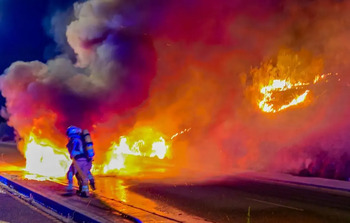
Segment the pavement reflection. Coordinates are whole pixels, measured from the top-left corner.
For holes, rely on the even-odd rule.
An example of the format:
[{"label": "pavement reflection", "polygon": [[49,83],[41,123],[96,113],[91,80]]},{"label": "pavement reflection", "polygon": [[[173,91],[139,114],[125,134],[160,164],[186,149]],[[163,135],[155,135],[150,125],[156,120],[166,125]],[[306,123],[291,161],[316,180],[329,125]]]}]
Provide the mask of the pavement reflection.
[{"label": "pavement reflection", "polygon": [[137,193],[134,192],[129,188],[140,183],[138,180],[132,179],[121,178],[113,177],[96,177],[96,183],[97,187],[95,194],[97,197],[105,202],[115,209],[124,213],[131,215],[140,219],[144,222],[209,222],[197,216],[190,215],[176,208],[171,206],[164,202],[147,198]]}]

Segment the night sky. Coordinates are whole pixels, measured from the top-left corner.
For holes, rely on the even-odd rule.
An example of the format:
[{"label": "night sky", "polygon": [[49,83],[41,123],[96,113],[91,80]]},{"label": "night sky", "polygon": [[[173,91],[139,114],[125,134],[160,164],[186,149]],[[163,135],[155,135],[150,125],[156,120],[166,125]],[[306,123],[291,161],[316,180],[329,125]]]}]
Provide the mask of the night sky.
[{"label": "night sky", "polygon": [[[3,74],[5,69],[11,65],[14,61],[29,61],[38,60],[44,62],[56,55],[60,54],[60,50],[56,45],[48,30],[50,19],[56,12],[68,10],[72,6],[75,1],[71,0],[0,0],[0,66],[1,74]],[[1,95],[0,104],[4,105],[4,99]]]},{"label": "night sky", "polygon": [[[14,61],[30,61],[37,60],[45,62],[56,55],[60,54],[60,50],[50,33],[49,28],[51,17],[56,13],[62,11],[68,11],[75,1],[71,0],[0,0],[0,74],[3,74],[5,69],[9,67]],[[3,123],[7,120],[0,116],[0,129],[0,135],[9,135],[12,139],[13,135],[13,129]],[[5,106],[5,99],[0,93],[0,106]]]}]

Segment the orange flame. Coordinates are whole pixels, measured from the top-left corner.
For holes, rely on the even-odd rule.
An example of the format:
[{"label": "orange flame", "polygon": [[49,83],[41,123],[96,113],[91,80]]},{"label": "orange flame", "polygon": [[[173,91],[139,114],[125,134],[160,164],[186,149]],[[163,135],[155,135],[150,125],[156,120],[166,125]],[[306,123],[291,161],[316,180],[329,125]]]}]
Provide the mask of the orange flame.
[{"label": "orange flame", "polygon": [[263,94],[263,99],[260,101],[258,101],[258,105],[260,109],[264,112],[272,112],[274,113],[285,109],[289,107],[294,106],[303,102],[310,91],[309,90],[305,90],[302,94],[296,96],[287,104],[285,104],[281,106],[277,109],[275,109],[273,103],[272,103],[274,99],[273,94],[275,92],[282,92],[291,89],[295,88],[296,89],[300,86],[306,86],[310,84],[306,83],[303,83],[299,82],[295,84],[291,84],[291,82],[286,80],[273,80],[271,85],[265,86],[261,88],[260,93]]},{"label": "orange flame", "polygon": [[[260,90],[260,92],[263,96],[262,100],[258,101],[258,105],[261,110],[268,113],[270,112],[275,113],[283,110],[288,108],[292,106],[295,106],[304,102],[306,98],[310,91],[311,90],[303,90],[303,93],[299,94],[295,94],[294,98],[288,103],[280,106],[279,108],[275,109],[274,106],[273,102],[275,99],[273,96],[274,93],[279,92],[285,92],[289,90],[297,90],[305,86],[309,86],[310,84],[311,83],[306,83],[298,82],[293,84],[288,80],[283,80],[275,79],[277,80],[272,80],[271,84],[267,86],[263,86]],[[315,84],[331,74],[329,72],[328,74],[318,75],[314,78],[313,84]]]},{"label": "orange flame", "polygon": [[[120,136],[119,143],[113,141],[111,146],[105,154],[105,158],[103,164],[95,164],[92,170],[94,174],[113,174],[132,175],[144,171],[152,172],[166,171],[158,167],[164,166],[164,162],[159,164],[160,160],[171,158],[171,141],[166,141],[165,138],[169,138],[149,127],[141,127],[133,130],[128,136]],[[23,150],[26,158],[26,165],[25,170],[28,174],[24,176],[29,179],[45,180],[65,177],[71,162],[67,149],[56,145],[50,140],[46,138],[41,138],[40,131],[37,135],[32,130],[28,137],[23,140],[24,146]],[[186,129],[176,134],[171,138],[189,131],[191,129]]]},{"label": "orange flame", "polygon": [[113,142],[111,146],[106,154],[106,161],[99,168],[100,170],[95,172],[102,172],[102,174],[108,174],[115,173],[129,175],[140,172],[142,169],[141,165],[144,165],[144,158],[152,159],[152,163],[157,163],[157,161],[166,158],[164,157],[170,158],[170,144],[166,142],[164,138],[161,133],[157,132],[149,127],[144,127],[142,128],[138,128],[132,131],[128,136],[124,136],[120,137],[119,143]]},{"label": "orange flame", "polygon": [[319,75],[317,75],[323,72],[323,60],[320,58],[315,58],[310,52],[303,50],[299,52],[293,52],[292,50],[284,49],[278,53],[275,62],[271,61],[265,62],[258,68],[253,68],[250,73],[252,80],[252,87],[250,88],[253,92],[253,100],[261,111],[268,113],[276,113],[291,107],[303,104],[311,99],[309,95],[312,93],[312,86],[325,79],[331,73]]}]

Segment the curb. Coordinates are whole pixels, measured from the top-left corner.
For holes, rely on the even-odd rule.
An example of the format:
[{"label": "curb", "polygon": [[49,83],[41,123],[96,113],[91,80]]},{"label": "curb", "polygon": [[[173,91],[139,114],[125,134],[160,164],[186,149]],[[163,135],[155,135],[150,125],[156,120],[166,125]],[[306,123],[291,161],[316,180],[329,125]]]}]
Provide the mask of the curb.
[{"label": "curb", "polygon": [[[0,183],[1,183],[16,191],[17,192],[22,195],[30,201],[34,201],[38,204],[45,208],[50,210],[57,214],[66,218],[74,221],[75,222],[86,222],[97,223],[101,222],[97,220],[78,211],[67,207],[42,195],[28,189],[28,188],[24,187],[19,184],[12,181],[0,175]],[[137,223],[141,223],[142,221],[132,216],[128,215],[123,217],[127,219]]]},{"label": "curb", "polygon": [[[289,184],[294,185],[319,188],[326,189],[334,191],[345,192],[349,193],[350,191],[350,182],[346,181],[340,181],[331,179],[310,177],[311,178],[305,177],[298,177],[298,179],[294,179],[295,176],[291,175],[288,175],[288,179],[284,179],[280,177],[268,176],[259,176],[259,174],[252,174],[254,175],[239,176],[239,178],[246,179],[246,178],[261,181]],[[316,182],[311,182],[313,181],[318,181]]]},{"label": "curb", "polygon": [[329,189],[339,191],[346,192],[350,192],[350,189],[338,187],[329,186],[325,185],[315,184],[313,183],[299,182],[285,180],[269,179],[267,179],[274,182],[278,182],[292,184],[305,186],[321,188]]}]

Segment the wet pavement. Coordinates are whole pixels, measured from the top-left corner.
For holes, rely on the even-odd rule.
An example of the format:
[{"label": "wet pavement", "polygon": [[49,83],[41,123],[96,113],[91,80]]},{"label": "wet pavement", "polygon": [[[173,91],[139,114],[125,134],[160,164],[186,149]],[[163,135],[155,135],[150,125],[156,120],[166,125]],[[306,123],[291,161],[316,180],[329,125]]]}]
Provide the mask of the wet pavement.
[{"label": "wet pavement", "polygon": [[97,190],[91,198],[85,199],[75,196],[67,198],[60,195],[64,190],[64,185],[48,181],[42,181],[24,180],[12,174],[7,176],[24,186],[38,191],[67,205],[89,213],[104,219],[105,222],[120,222],[128,220],[121,218],[123,214],[128,214],[138,218],[143,222],[247,222],[248,218],[252,222],[338,222],[350,222],[350,192],[288,184],[281,184],[266,180],[262,181],[236,176],[203,183],[187,183],[189,184],[150,182],[144,183],[138,180],[109,177],[96,177]]},{"label": "wet pavement", "polygon": [[176,207],[170,205],[166,202],[160,201],[153,198],[148,198],[129,189],[139,184],[139,181],[131,179],[125,179],[113,177],[95,177],[97,188],[96,193],[98,198],[99,198],[114,208],[139,219],[144,222],[209,222],[206,220],[198,216],[187,213]]},{"label": "wet pavement", "polygon": [[[190,183],[173,183],[169,180],[163,182],[155,180],[154,182],[146,182],[130,180],[125,180],[109,177],[97,178],[98,186],[101,193],[109,197],[113,197],[117,202],[131,204],[140,209],[170,217],[178,221],[185,222],[246,222],[248,221],[261,223],[268,222],[310,222],[314,223],[323,222],[350,222],[350,193],[345,191],[331,190],[321,188],[275,182],[267,179],[263,180],[255,180],[251,174],[248,178],[239,174],[238,175],[204,182]],[[179,217],[183,215],[190,216],[192,219]],[[153,221],[143,221],[146,222],[155,222]],[[123,208],[122,205],[117,208]]]},{"label": "wet pavement", "polygon": [[[96,216],[106,222],[128,222],[124,215],[131,215],[145,222],[241,222],[268,223],[280,222],[284,223],[305,222],[315,223],[350,222],[350,183],[332,180],[297,177],[284,174],[260,173],[238,174],[231,176],[207,179],[203,181],[189,178],[183,179],[153,179],[110,177],[96,177],[96,183],[97,189],[92,197],[86,200],[76,196],[63,198],[65,179],[57,182],[28,180],[22,179],[23,172],[7,172],[9,177],[24,186],[41,193],[66,205]],[[199,174],[189,174],[194,177]]]},{"label": "wet pavement", "polygon": [[19,172],[8,172],[6,173],[2,173],[1,175],[35,192],[39,192],[43,195],[66,206],[73,208],[82,212],[92,214],[94,218],[102,222],[132,222],[124,216],[128,215],[139,219],[143,222],[208,222],[202,218],[192,215],[187,214],[187,213],[169,205],[165,202],[156,202],[151,199],[145,197],[128,189],[135,181],[124,179],[124,180],[113,177],[96,177],[97,190],[91,193],[90,197],[86,199],[77,196],[67,197],[61,195],[65,193],[65,179],[60,182],[42,181],[23,179],[23,173]]}]

